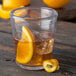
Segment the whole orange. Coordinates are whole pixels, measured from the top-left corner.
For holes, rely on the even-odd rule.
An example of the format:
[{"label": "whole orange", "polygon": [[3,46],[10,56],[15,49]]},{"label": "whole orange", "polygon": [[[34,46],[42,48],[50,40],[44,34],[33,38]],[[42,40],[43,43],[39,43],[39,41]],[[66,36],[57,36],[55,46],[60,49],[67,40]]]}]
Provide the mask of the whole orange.
[{"label": "whole orange", "polygon": [[42,1],[50,7],[55,8],[60,8],[65,6],[66,5],[71,1],[69,0],[44,0]]},{"label": "whole orange", "polygon": [[30,0],[3,0],[3,7],[6,9],[13,9],[17,8],[21,6],[25,6],[30,4]]}]

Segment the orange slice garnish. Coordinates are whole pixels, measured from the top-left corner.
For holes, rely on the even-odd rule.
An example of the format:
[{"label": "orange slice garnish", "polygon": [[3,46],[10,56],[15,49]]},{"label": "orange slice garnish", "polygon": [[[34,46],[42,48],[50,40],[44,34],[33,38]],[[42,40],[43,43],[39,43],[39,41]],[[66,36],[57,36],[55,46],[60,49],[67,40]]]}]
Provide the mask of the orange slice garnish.
[{"label": "orange slice garnish", "polygon": [[21,41],[18,42],[17,50],[16,61],[22,64],[26,64],[27,63],[32,59],[33,53],[33,47],[34,35],[33,34],[27,27],[23,26],[22,29],[22,34]]},{"label": "orange slice garnish", "polygon": [[53,72],[57,70],[59,70],[59,63],[56,59],[52,59],[50,60],[46,60],[43,62],[43,66],[45,70],[45,71],[49,72]]}]

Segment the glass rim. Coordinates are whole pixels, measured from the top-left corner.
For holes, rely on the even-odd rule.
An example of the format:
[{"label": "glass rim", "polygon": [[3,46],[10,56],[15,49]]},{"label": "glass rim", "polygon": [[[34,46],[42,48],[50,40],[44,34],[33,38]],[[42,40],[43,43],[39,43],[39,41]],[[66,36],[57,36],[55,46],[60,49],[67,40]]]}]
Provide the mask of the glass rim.
[{"label": "glass rim", "polygon": [[[50,19],[54,17],[58,18],[56,17],[58,17],[58,13],[55,9],[47,7],[30,7],[26,6],[28,7],[23,7],[17,8],[15,9],[10,12],[10,17],[13,18],[11,17],[21,20],[41,20]],[[40,8],[48,10],[51,10],[53,13],[53,15],[48,16],[50,17],[46,17],[40,18],[42,17],[38,18],[25,18],[18,16],[14,15],[14,12],[21,9],[26,9],[27,8],[36,9],[40,9]]]}]

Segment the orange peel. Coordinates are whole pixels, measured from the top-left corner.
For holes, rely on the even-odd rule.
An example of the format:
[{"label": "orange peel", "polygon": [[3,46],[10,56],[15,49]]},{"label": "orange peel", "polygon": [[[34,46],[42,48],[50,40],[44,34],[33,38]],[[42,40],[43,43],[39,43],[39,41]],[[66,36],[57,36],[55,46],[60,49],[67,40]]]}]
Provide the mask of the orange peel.
[{"label": "orange peel", "polygon": [[49,72],[53,72],[57,70],[59,70],[59,63],[56,59],[52,59],[50,60],[46,60],[43,62],[43,66],[45,70],[45,71]]}]

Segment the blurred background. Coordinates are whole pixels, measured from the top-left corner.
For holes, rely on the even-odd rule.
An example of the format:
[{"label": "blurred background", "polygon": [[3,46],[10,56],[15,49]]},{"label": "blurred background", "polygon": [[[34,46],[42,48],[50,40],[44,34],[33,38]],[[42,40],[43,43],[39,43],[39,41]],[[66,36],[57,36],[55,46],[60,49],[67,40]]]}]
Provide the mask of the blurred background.
[{"label": "blurred background", "polygon": [[[58,19],[61,20],[65,21],[74,22],[75,24],[76,20],[76,0],[71,0],[67,5],[61,8],[57,9],[55,9],[59,12],[59,16]],[[47,1],[48,0],[30,0],[31,2],[30,6],[37,6],[38,7],[43,6],[50,7],[46,4],[47,3],[43,1],[46,1],[49,3],[48,1],[50,0]],[[1,5],[2,4],[2,0],[0,0]],[[54,0],[52,0],[52,1],[53,1]]]}]

